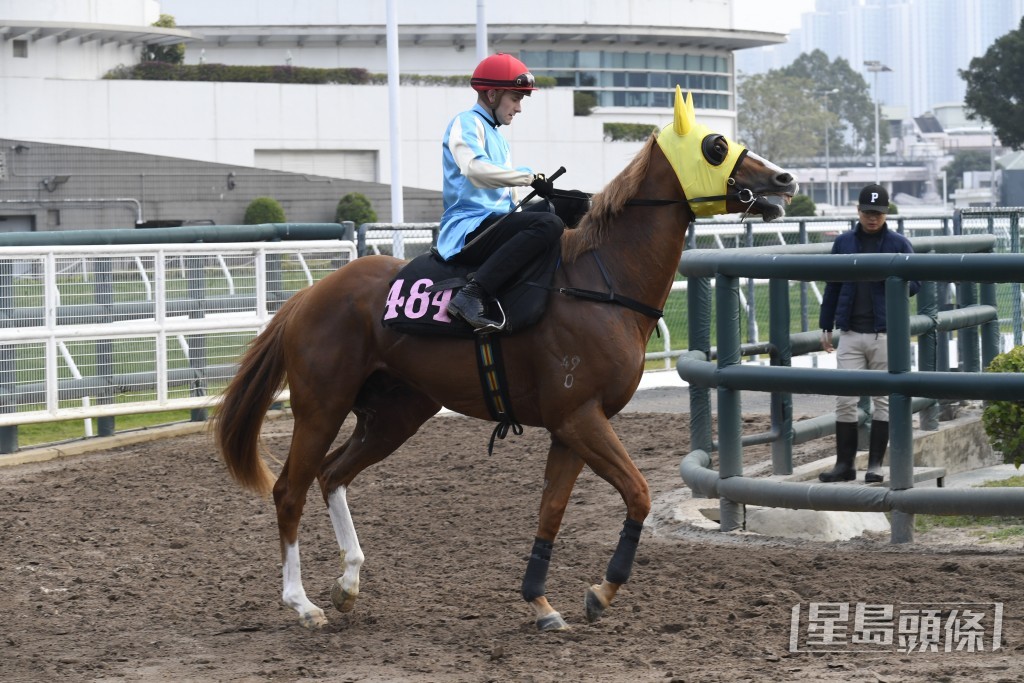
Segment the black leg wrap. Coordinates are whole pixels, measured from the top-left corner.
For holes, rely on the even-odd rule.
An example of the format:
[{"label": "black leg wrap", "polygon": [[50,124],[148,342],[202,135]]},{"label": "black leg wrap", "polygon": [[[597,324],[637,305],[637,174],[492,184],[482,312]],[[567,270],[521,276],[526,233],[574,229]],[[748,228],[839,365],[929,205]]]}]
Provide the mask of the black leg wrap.
[{"label": "black leg wrap", "polygon": [[552,542],[536,537],[522,584],[522,595],[525,601],[529,602],[545,595],[545,583],[553,546]]},{"label": "black leg wrap", "polygon": [[625,584],[629,579],[639,541],[644,524],[627,518],[620,533],[620,539],[608,566],[605,577],[610,583]]}]

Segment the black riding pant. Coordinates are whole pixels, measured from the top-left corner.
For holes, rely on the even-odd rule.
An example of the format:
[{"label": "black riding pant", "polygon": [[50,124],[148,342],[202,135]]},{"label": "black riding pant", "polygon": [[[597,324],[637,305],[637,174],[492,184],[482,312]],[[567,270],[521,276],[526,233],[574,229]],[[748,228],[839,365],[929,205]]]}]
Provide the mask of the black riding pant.
[{"label": "black riding pant", "polygon": [[530,208],[509,214],[494,214],[489,217],[475,230],[467,235],[465,247],[448,261],[478,267],[473,278],[489,295],[494,295],[521,270],[543,254],[559,240],[564,228],[564,223],[557,215],[548,211],[546,202],[538,202]]}]

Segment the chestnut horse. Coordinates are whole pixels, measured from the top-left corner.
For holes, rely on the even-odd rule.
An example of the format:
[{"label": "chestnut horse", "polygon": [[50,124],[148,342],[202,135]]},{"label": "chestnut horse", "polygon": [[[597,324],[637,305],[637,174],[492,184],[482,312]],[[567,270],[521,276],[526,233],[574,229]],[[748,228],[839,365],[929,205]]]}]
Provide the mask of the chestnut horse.
[{"label": "chestnut horse", "polygon": [[[550,439],[535,541],[521,589],[540,630],[563,630],[569,626],[547,601],[544,588],[552,548],[575,482],[585,464],[617,490],[626,505],[626,521],[602,582],[586,590],[584,605],[588,622],[599,618],[630,574],[642,526],[651,505],[649,487],[608,422],[633,396],[643,372],[647,343],[670,292],[689,225],[693,216],[742,211],[774,220],[797,188],[792,175],[695,121],[692,100],[676,90],[675,121],[652,139],[594,201],[577,228],[562,234],[562,262],[555,275],[554,287],[609,291],[643,305],[634,308],[553,294],[541,321],[501,340],[512,411],[520,424],[548,429]],[[283,602],[298,611],[302,625],[315,629],[328,623],[323,610],[308,599],[301,580],[298,527],[309,487],[317,479],[340,547],[342,574],[332,586],[331,600],[339,611],[352,610],[359,591],[359,572],[364,559],[347,502],[348,489],[359,472],[389,456],[444,406],[457,413],[491,420],[484,398],[472,339],[410,336],[381,326],[389,284],[405,262],[386,256],[368,256],[352,262],[287,301],[248,348],[215,416],[215,437],[230,474],[243,486],[274,495],[283,561]],[[264,414],[286,381],[295,426],[288,457],[276,482],[257,450]],[[327,453],[349,412],[357,415],[353,432],[341,446]]]}]

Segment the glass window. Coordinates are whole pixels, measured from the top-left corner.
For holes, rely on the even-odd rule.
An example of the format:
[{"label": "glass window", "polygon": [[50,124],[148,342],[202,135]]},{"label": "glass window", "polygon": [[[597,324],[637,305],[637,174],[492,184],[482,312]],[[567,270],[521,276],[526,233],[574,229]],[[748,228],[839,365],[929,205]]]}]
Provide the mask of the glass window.
[{"label": "glass window", "polygon": [[648,53],[648,61],[647,68],[653,70],[664,70],[668,68],[667,63],[667,59],[668,55],[665,53]]},{"label": "glass window", "polygon": [[576,86],[576,71],[555,71],[546,73],[545,75],[555,78],[556,85],[561,86]]},{"label": "glass window", "polygon": [[717,59],[715,56],[705,55],[702,58],[702,63],[701,70],[711,72],[717,71]]},{"label": "glass window", "polygon": [[612,91],[613,101],[613,106],[626,106],[626,93],[623,91]]},{"label": "glass window", "polygon": [[547,52],[533,51],[524,51],[526,50],[520,52],[520,59],[532,69],[539,69],[546,68],[548,65]]},{"label": "glass window", "polygon": [[616,87],[626,87],[626,78],[627,74],[623,72],[612,72],[612,85]]},{"label": "glass window", "polygon": [[669,75],[665,73],[649,73],[649,86],[652,88],[665,88],[669,87]]},{"label": "glass window", "polygon": [[645,72],[629,72],[627,75],[627,83],[630,88],[644,88],[648,87],[648,74]]},{"label": "glass window", "polygon": [[681,54],[670,54],[667,61],[668,65],[668,69],[676,71],[681,71],[686,69],[686,65],[685,62],[686,56]]},{"label": "glass window", "polygon": [[549,68],[557,68],[564,69],[575,68],[575,52],[551,51],[548,54],[548,64]]},{"label": "glass window", "polygon": [[625,55],[625,67],[635,69],[645,69],[647,66],[646,53],[627,52]]},{"label": "glass window", "polygon": [[650,93],[646,92],[629,92],[627,95],[627,106],[636,107],[644,107],[648,106]]},{"label": "glass window", "polygon": [[596,86],[599,82],[600,72],[595,72],[581,71],[577,73],[577,85],[586,86]]},{"label": "glass window", "polygon": [[705,108],[705,98],[704,94],[700,93],[693,93],[693,100],[694,108]]},{"label": "glass window", "polygon": [[600,51],[587,51],[581,50],[577,52],[577,65],[581,68],[599,68],[601,65],[601,55]]},{"label": "glass window", "polygon": [[602,66],[605,68],[624,68],[624,53],[620,52],[602,52]]},{"label": "glass window", "polygon": [[606,87],[611,87],[615,85],[615,77],[620,74],[613,72],[603,71],[605,72],[600,72],[600,85]]},{"label": "glass window", "polygon": [[685,57],[685,64],[684,69],[688,71],[700,71],[700,59],[701,59],[699,55],[691,55],[687,54]]},{"label": "glass window", "polygon": [[729,60],[725,57],[718,57],[718,64],[719,68],[716,70],[722,73],[729,73]]},{"label": "glass window", "polygon": [[655,107],[672,107],[674,104],[674,93],[660,92],[653,92],[651,104]]}]

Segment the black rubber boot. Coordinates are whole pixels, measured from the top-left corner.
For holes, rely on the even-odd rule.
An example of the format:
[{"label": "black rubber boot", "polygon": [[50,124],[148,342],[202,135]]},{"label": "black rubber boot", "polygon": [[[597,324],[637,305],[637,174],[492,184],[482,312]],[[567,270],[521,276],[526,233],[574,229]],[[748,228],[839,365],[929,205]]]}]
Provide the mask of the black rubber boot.
[{"label": "black rubber boot", "polygon": [[881,471],[881,467],[884,460],[889,438],[889,421],[872,420],[870,433],[868,469],[865,475],[865,483],[881,483],[884,477]]},{"label": "black rubber boot", "polygon": [[487,328],[492,329],[500,329],[503,324],[485,317],[487,294],[476,281],[470,280],[450,301],[447,307],[447,311],[449,315],[463,320],[475,329]]},{"label": "black rubber boot", "polygon": [[858,423],[844,422],[836,422],[835,427],[837,460],[832,470],[819,474],[819,480],[828,483],[844,481],[851,481],[856,479],[856,473],[855,460],[857,451],[858,431]]}]

